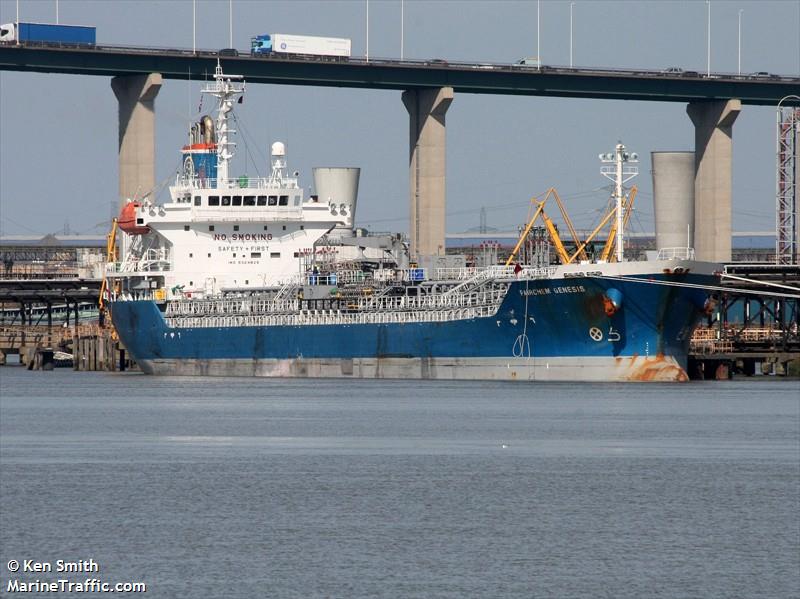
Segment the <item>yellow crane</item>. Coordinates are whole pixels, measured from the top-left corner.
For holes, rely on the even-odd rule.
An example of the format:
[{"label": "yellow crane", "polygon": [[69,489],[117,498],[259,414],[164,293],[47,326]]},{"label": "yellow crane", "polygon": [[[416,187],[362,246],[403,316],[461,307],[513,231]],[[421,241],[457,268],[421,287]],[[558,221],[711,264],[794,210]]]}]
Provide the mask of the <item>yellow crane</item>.
[{"label": "yellow crane", "polygon": [[[116,233],[117,233],[118,223],[117,218],[113,218],[111,230],[107,235],[106,260],[107,263],[113,263],[117,261]],[[108,289],[108,283],[104,271],[103,279],[101,285],[98,303],[99,309],[101,313],[105,311],[105,294]]]},{"label": "yellow crane", "polygon": [[[534,224],[541,217],[550,237],[557,254],[562,264],[569,264],[577,260],[588,260],[585,248],[606,225],[615,213],[615,208],[610,209],[599,224],[582,243],[579,239],[577,233],[555,188],[551,188],[547,191],[544,200],[531,199],[537,204],[537,208],[521,235],[515,247],[504,264],[508,266],[513,262]],[[545,204],[550,196],[554,197],[575,244],[575,250],[572,255],[568,253],[553,222],[547,215],[544,209]],[[638,189],[635,185],[623,200],[624,220],[623,225],[627,225],[632,212],[632,207]],[[607,240],[602,251],[601,260],[608,261],[614,248],[614,244],[616,236],[616,227],[615,222],[610,228]]]},{"label": "yellow crane", "polygon": [[[550,188],[546,193],[544,199],[540,201],[535,198],[531,201],[537,203],[537,209],[525,228],[516,245],[505,264],[507,266],[513,262],[534,224],[540,216],[549,234],[558,256],[562,263],[568,264],[578,256],[588,260],[585,250],[585,244],[581,244],[570,218],[555,188]],[[575,253],[571,258],[568,253],[553,222],[547,215],[543,208],[551,196],[555,199],[563,218],[577,248]]]},{"label": "yellow crane", "polygon": [[[581,259],[588,260],[588,257],[580,243],[580,240],[564,205],[555,189],[551,187],[548,191],[545,197],[545,201],[552,195],[556,202],[562,215],[562,217],[569,231],[576,248],[579,248],[576,254]],[[574,257],[567,261],[571,262]]]}]

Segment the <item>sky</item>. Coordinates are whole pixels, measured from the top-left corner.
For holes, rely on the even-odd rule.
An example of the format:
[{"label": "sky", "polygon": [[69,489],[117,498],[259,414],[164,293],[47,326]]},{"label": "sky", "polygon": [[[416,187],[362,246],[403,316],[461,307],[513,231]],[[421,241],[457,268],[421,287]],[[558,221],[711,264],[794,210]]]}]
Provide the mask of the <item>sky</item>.
[{"label": "sky", "polygon": [[[527,220],[530,199],[555,186],[578,227],[591,228],[599,220],[609,194],[597,154],[612,151],[618,140],[640,155],[637,209],[630,226],[633,231],[654,231],[650,152],[693,149],[695,133],[682,103],[497,96],[457,93],[447,115],[447,232],[454,233],[477,228],[484,208],[488,227],[512,231]],[[104,233],[118,196],[117,105],[107,77],[0,72],[0,234]],[[408,231],[408,117],[397,91],[387,91],[253,84],[237,112],[241,132],[232,174],[267,174],[268,148],[273,141],[286,142],[290,170],[300,170],[301,185],[310,188],[314,166],[357,166],[362,169],[356,223],[376,231]],[[572,46],[575,66],[657,69],[673,66],[705,72],[707,57],[707,2],[574,0]],[[403,57],[506,63],[537,54],[537,3],[533,1],[404,1]],[[711,70],[736,73],[738,58],[738,22],[741,13],[742,73],[763,71],[800,77],[800,1],[711,1]],[[192,48],[192,2],[188,0],[59,0],[60,23],[96,25],[98,44]],[[736,231],[775,231],[775,107],[745,106],[734,126],[733,226]],[[233,1],[233,47],[248,52],[250,36],[265,33],[287,33],[351,38],[354,56],[366,54],[367,1]],[[156,180],[163,185],[158,198],[168,200],[166,186],[180,166],[179,150],[199,106],[201,83],[166,80],[156,100]],[[570,1],[541,1],[539,49],[543,64],[568,65],[570,54]],[[401,41],[401,0],[369,1],[369,56],[399,58]],[[197,0],[197,48],[217,49],[230,46],[227,0]],[[19,0],[21,21],[56,22],[56,0]],[[0,0],[0,24],[16,20],[16,1]]]}]

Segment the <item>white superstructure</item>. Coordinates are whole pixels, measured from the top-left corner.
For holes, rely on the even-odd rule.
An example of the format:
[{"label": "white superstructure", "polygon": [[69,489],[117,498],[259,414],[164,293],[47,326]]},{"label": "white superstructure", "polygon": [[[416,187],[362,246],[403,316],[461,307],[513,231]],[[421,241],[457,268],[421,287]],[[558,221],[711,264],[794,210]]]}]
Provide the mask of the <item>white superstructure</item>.
[{"label": "white superstructure", "polygon": [[287,176],[285,146],[277,141],[271,148],[271,174],[266,178],[230,177],[229,169],[235,146],[231,138],[229,115],[236,101],[244,92],[244,83],[239,76],[225,75],[218,64],[213,82],[202,91],[218,99],[216,123],[206,116],[192,126],[189,142],[182,150],[184,158],[183,166],[170,190],[170,202],[158,205],[148,199],[130,202],[123,210],[119,223],[123,232],[123,261],[107,265],[108,279],[125,280],[122,291],[134,294],[141,291],[165,299],[192,296],[207,296],[234,289],[246,290],[278,285],[302,273],[303,257],[314,253],[316,243],[337,225],[352,223],[352,215],[343,213],[341,205],[314,197],[306,198],[295,174]]}]

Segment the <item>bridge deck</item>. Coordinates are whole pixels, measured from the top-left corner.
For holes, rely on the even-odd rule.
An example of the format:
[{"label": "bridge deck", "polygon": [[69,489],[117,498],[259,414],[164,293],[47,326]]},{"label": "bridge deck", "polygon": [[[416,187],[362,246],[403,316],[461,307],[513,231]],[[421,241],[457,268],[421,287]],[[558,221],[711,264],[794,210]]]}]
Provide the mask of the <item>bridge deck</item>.
[{"label": "bridge deck", "polygon": [[703,74],[693,71],[675,73],[642,69],[637,70],[452,62],[441,60],[416,61],[406,60],[353,58],[341,61],[326,60],[316,57],[252,57],[248,55],[219,57],[218,52],[162,48],[137,48],[102,46],[80,48],[30,44],[22,45],[0,44],[0,70],[110,76],[160,73],[166,79],[203,79],[213,74],[218,58],[226,72],[241,74],[250,83],[324,86],[397,90],[451,86],[458,93],[494,94],[685,102],[739,98],[743,104],[775,105],[782,98],[800,90],[800,77],[759,74],[741,76],[722,73]]}]

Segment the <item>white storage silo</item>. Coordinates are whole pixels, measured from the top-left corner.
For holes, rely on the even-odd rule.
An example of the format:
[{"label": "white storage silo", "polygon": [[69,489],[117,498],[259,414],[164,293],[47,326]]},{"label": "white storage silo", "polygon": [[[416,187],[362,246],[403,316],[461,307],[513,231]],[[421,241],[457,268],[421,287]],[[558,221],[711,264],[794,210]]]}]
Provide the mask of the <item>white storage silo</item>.
[{"label": "white storage silo", "polygon": [[691,151],[651,151],[653,184],[656,242],[656,249],[694,247],[695,222],[694,220],[695,153]]},{"label": "white storage silo", "polygon": [[352,167],[313,167],[314,190],[320,201],[329,201],[334,205],[336,213],[341,216],[345,224],[336,228],[339,229],[353,230],[354,223],[360,174],[360,168]]}]

